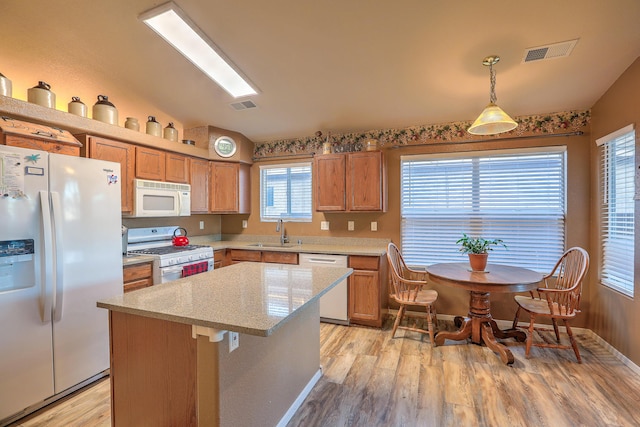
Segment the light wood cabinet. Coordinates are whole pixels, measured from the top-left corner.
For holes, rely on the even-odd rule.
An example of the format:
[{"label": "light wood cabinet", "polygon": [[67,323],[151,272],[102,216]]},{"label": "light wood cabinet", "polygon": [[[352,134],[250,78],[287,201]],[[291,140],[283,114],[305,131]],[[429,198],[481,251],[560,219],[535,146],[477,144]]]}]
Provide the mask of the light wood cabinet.
[{"label": "light wood cabinet", "polygon": [[298,263],[298,253],[274,251],[247,250],[239,249],[231,249],[229,252],[229,263],[234,264],[247,261],[255,262],[272,263],[290,264],[297,265]]},{"label": "light wood cabinet", "polygon": [[348,311],[348,315],[350,323],[376,327],[381,327],[383,320],[383,309],[387,308],[388,304],[387,289],[387,269],[386,258],[382,256],[378,257],[372,256],[349,256],[348,266],[354,269],[352,275],[348,279],[349,294]]},{"label": "light wood cabinet", "polygon": [[285,252],[269,251],[263,251],[261,260],[265,263],[272,263],[289,264],[298,265],[298,254],[296,253]]},{"label": "light wood cabinet", "polygon": [[137,178],[150,180],[163,181],[165,180],[166,159],[166,152],[142,146],[136,146],[135,163],[135,174]]},{"label": "light wood cabinet", "polygon": [[226,252],[225,248],[220,250],[215,250],[214,252],[214,256],[213,260],[214,264],[214,270],[223,267],[227,265],[226,260]]},{"label": "light wood cabinet", "polygon": [[189,182],[191,186],[191,213],[209,213],[209,161],[195,158],[191,158],[189,161],[190,165],[189,170],[190,177]]},{"label": "light wood cabinet", "polygon": [[80,156],[80,144],[76,144],[69,142],[51,141],[15,135],[4,135],[4,144],[6,145],[35,150],[47,151],[52,153],[76,156]]},{"label": "light wood cabinet", "polygon": [[154,285],[153,284],[152,273],[152,262],[146,262],[144,263],[131,265],[123,267],[123,271],[124,293]]},{"label": "light wood cabinet", "polygon": [[171,152],[167,152],[165,155],[166,162],[165,167],[165,181],[179,183],[189,183],[190,176],[189,175],[189,160],[187,156]]},{"label": "light wood cabinet", "polygon": [[210,182],[209,209],[211,213],[250,213],[250,165],[236,163],[218,162],[210,162]]},{"label": "light wood cabinet", "polygon": [[133,181],[135,173],[134,165],[135,163],[135,146],[130,144],[84,134],[75,136],[84,144],[82,153],[85,157],[116,162],[121,164],[120,180],[121,186],[121,208],[123,213],[131,213],[133,210]]},{"label": "light wood cabinet", "polygon": [[334,154],[332,155],[324,155],[315,157],[314,162],[316,196],[316,211],[346,211],[346,156],[341,154]]},{"label": "light wood cabinet", "polygon": [[373,151],[371,152],[359,152],[340,154],[322,155],[314,157],[316,207],[316,211],[335,212],[367,212],[386,211],[387,188],[386,181],[386,169],[384,157],[381,151]]}]

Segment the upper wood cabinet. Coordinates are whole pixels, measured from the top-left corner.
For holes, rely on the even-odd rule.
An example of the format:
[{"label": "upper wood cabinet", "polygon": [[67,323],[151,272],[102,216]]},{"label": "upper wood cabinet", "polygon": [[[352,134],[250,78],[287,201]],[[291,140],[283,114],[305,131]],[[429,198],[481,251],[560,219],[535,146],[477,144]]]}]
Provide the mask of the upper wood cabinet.
[{"label": "upper wood cabinet", "polygon": [[344,212],[365,211],[386,211],[387,188],[386,183],[386,169],[383,155],[381,151],[373,151],[369,152],[358,152],[342,154],[321,155],[314,157],[316,204],[316,211],[340,211]]},{"label": "upper wood cabinet", "polygon": [[52,153],[76,156],[80,156],[80,144],[74,144],[66,142],[53,141],[43,140],[35,138],[13,135],[4,135],[4,144],[6,145],[35,150],[47,151]]},{"label": "upper wood cabinet", "polygon": [[165,176],[165,180],[169,182],[182,183],[189,183],[189,162],[187,156],[171,152],[167,152],[165,155],[166,161]]},{"label": "upper wood cabinet", "polygon": [[314,161],[316,200],[316,211],[346,211],[346,155],[340,154],[332,154],[314,157]]},{"label": "upper wood cabinet", "polygon": [[190,168],[190,178],[189,183],[191,186],[191,213],[209,213],[209,161],[195,158],[189,158]]},{"label": "upper wood cabinet", "polygon": [[130,144],[98,137],[83,134],[75,136],[85,145],[82,154],[87,157],[120,163],[121,167],[120,177],[121,187],[121,198],[122,212],[129,213],[133,211],[133,188],[135,153],[135,146]]},{"label": "upper wood cabinet", "polygon": [[211,213],[250,213],[250,165],[236,163],[218,162],[210,162],[210,184],[209,209]]},{"label": "upper wood cabinet", "polygon": [[136,146],[135,169],[135,174],[137,178],[160,181],[165,181],[166,157],[167,152],[141,146]]}]

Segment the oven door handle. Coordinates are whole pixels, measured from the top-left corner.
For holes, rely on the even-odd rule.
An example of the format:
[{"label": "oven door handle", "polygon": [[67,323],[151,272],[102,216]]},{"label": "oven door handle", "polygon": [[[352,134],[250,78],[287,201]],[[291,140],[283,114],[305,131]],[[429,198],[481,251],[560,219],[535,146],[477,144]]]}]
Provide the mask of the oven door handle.
[{"label": "oven door handle", "polygon": [[162,275],[171,274],[179,272],[181,273],[183,270],[183,265],[179,265],[181,266],[169,267],[163,267],[161,270]]}]

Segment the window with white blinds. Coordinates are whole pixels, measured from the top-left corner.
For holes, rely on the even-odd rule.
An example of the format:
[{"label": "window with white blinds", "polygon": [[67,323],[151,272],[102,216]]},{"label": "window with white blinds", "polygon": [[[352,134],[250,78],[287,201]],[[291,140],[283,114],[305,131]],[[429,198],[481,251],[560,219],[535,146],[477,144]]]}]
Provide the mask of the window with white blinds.
[{"label": "window with white blinds", "polygon": [[312,184],[311,163],[298,163],[283,165],[269,165],[260,167],[260,191],[261,221],[275,221],[281,219],[289,221],[295,221],[304,222],[311,221],[312,215]]},{"label": "window with white blinds", "polygon": [[490,262],[521,266],[542,272],[549,272],[564,250],[565,226],[565,179],[566,147],[545,147],[544,149],[491,151],[419,156],[402,156],[401,161],[401,222],[402,252],[408,264],[416,266],[445,262],[466,262],[468,257],[459,251],[459,246],[455,242],[465,233],[471,236],[503,240],[509,249],[498,247],[490,254]]},{"label": "window with white blinds", "polygon": [[601,220],[602,258],[601,283],[626,295],[633,297],[634,293],[634,216],[635,132],[632,125],[597,140],[601,153],[600,179],[601,185]]}]

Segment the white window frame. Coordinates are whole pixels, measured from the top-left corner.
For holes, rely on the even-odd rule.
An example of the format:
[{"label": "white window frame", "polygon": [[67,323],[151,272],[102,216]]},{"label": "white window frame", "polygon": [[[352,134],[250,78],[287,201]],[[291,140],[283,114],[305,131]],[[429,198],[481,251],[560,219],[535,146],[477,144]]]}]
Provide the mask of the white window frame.
[{"label": "white window frame", "polygon": [[[403,255],[408,264],[416,266],[433,264],[439,262],[467,262],[467,257],[459,251],[459,246],[455,243],[465,232],[473,237],[497,238],[505,240],[508,249],[498,247],[490,254],[490,262],[521,266],[548,273],[565,249],[566,211],[566,145],[522,149],[495,150],[401,156],[401,231]],[[527,162],[549,162],[553,167],[553,184],[549,189],[531,185],[547,177],[534,169],[518,178],[524,192],[529,195],[512,207],[502,208],[500,196],[492,188],[508,191],[510,174],[505,176],[506,169],[499,176],[501,165],[496,159],[529,155]],[[449,159],[453,165],[463,169],[447,171],[445,177],[439,177],[438,165],[434,165],[434,176],[430,176],[430,170],[417,171],[415,178],[410,176],[409,163],[413,161],[440,162],[443,168]],[[516,231],[517,239],[510,239],[504,235],[512,228],[514,217],[524,226]],[[489,192],[489,209],[482,208],[482,187]],[[543,244],[538,242],[541,227],[547,230]],[[540,189],[550,192],[554,198],[547,203],[546,195]],[[443,179],[432,187],[428,186],[431,179]],[[549,208],[549,213],[542,211]]]},{"label": "white window frame", "polygon": [[635,207],[635,173],[636,169],[635,152],[636,143],[634,125],[629,125],[596,140],[596,144],[599,148],[600,152],[599,180],[601,193],[600,204],[600,234],[602,254],[600,270],[600,281],[602,285],[633,298],[634,293]]},{"label": "white window frame", "polygon": [[[260,165],[260,218],[261,222],[275,222],[281,220],[289,222],[311,222],[313,214],[313,177],[312,162],[300,162],[298,163],[291,163],[264,165]],[[309,201],[309,207],[308,216],[292,216],[287,214],[278,216],[266,214],[265,210],[266,206],[265,205],[267,196],[264,184],[264,171],[276,169],[287,169],[298,168],[300,167],[308,167],[310,175],[308,193]],[[290,209],[291,203],[291,195],[287,192],[286,197],[289,210]],[[290,179],[287,183],[287,189],[290,189],[291,182]]]}]

